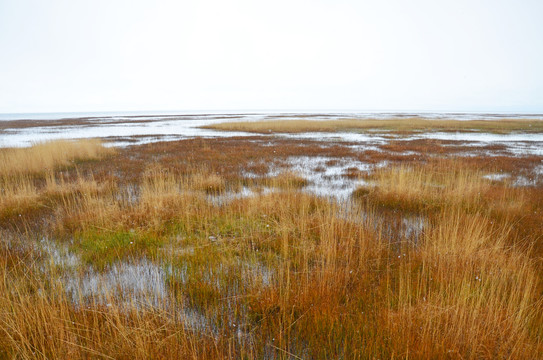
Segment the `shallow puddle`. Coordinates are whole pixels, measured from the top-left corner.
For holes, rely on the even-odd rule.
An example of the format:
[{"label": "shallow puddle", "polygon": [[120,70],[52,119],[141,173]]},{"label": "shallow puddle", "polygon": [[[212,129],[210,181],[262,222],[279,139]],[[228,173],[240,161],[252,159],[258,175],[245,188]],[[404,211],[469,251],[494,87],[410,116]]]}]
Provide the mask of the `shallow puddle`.
[{"label": "shallow puddle", "polygon": [[91,268],[88,269],[81,274],[72,274],[65,279],[64,286],[66,291],[69,295],[74,303],[78,304],[83,299],[91,299],[95,302],[106,304],[113,300],[141,303],[156,306],[163,305],[167,298],[166,275],[163,269],[159,266],[144,259],[134,263],[117,263],[112,265],[106,270],[102,272],[96,271]]},{"label": "shallow puddle", "polygon": [[284,164],[273,169],[268,176],[275,176],[285,171],[290,171],[302,177],[308,181],[308,185],[304,186],[301,190],[319,196],[330,197],[340,200],[345,200],[350,197],[353,191],[360,186],[367,185],[367,182],[358,176],[369,172],[377,166],[350,159],[340,159],[331,157],[315,156],[297,156],[287,158]]}]

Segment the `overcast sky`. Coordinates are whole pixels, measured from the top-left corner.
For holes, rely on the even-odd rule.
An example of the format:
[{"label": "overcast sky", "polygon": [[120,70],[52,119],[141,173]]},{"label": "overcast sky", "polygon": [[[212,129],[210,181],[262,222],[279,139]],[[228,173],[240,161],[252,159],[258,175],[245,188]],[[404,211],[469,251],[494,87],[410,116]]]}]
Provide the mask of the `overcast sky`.
[{"label": "overcast sky", "polygon": [[131,110],[290,110],[355,110],[498,111],[543,112],[543,0],[306,0],[194,0],[190,1],[44,0],[0,0],[0,112],[122,111]]}]

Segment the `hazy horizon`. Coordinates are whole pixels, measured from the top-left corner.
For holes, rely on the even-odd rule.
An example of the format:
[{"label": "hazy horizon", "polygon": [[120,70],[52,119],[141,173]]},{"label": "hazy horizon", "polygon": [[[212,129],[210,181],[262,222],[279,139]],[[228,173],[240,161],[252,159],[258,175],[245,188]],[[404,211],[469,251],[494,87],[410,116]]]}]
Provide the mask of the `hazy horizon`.
[{"label": "hazy horizon", "polygon": [[4,113],[0,113],[0,121],[21,120],[55,120],[84,118],[133,117],[169,117],[174,116],[187,117],[194,116],[249,115],[253,114],[258,115],[284,115],[291,114],[294,116],[304,115],[313,116],[318,115],[366,117],[369,118],[392,118],[396,116],[420,116],[424,118],[445,118],[461,120],[513,118],[536,119],[543,120],[543,113],[531,112],[496,112],[474,111],[469,112],[451,111],[399,111],[377,110],[373,111],[330,109],[281,109],[276,110],[266,109],[238,109],[236,110],[157,110],[123,111],[88,111],[66,112]]},{"label": "hazy horizon", "polygon": [[414,112],[543,113],[543,21],[543,3],[535,0],[466,1],[390,0],[386,1],[324,0],[283,0],[256,3],[248,0],[156,1],[67,1],[5,0],[0,3],[0,49],[4,55],[0,59],[0,113],[174,112],[276,111]]}]

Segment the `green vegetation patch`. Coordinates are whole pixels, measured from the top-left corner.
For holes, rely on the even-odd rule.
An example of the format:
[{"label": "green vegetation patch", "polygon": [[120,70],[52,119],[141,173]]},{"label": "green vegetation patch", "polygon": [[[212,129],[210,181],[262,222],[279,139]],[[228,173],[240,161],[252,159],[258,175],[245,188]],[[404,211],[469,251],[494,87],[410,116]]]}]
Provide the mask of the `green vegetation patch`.
[{"label": "green vegetation patch", "polygon": [[73,249],[81,254],[82,259],[85,263],[90,264],[100,269],[116,261],[132,257],[153,256],[156,252],[158,248],[164,244],[164,237],[151,233],[141,233],[129,231],[118,231],[116,232],[98,229],[100,230],[89,230],[76,234]]}]

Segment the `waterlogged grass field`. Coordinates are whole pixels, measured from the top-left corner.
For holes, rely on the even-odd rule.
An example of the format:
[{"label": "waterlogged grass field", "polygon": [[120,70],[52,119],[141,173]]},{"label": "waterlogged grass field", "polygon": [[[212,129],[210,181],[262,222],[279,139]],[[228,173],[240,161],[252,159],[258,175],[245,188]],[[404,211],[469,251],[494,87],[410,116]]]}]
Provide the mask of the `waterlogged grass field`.
[{"label": "waterlogged grass field", "polygon": [[437,131],[454,132],[458,131],[473,132],[486,132],[502,134],[518,131],[529,133],[539,133],[543,131],[543,121],[537,120],[516,118],[495,120],[477,120],[429,119],[417,117],[389,119],[355,119],[313,120],[304,119],[296,120],[289,119],[281,120],[274,120],[227,122],[205,126],[203,128],[232,131],[244,131],[258,133],[293,133],[351,131],[355,132],[376,131],[385,131],[403,133],[409,133],[427,131]]},{"label": "waterlogged grass field", "polygon": [[0,358],[11,359],[400,359],[537,359],[543,354],[543,164],[543,156],[504,154],[499,146],[480,147],[469,156],[467,144],[432,140],[392,141],[377,148],[361,149],[349,143],[253,136],[240,138],[191,139],[111,149],[96,140],[56,141],[24,149],[0,149]]}]

